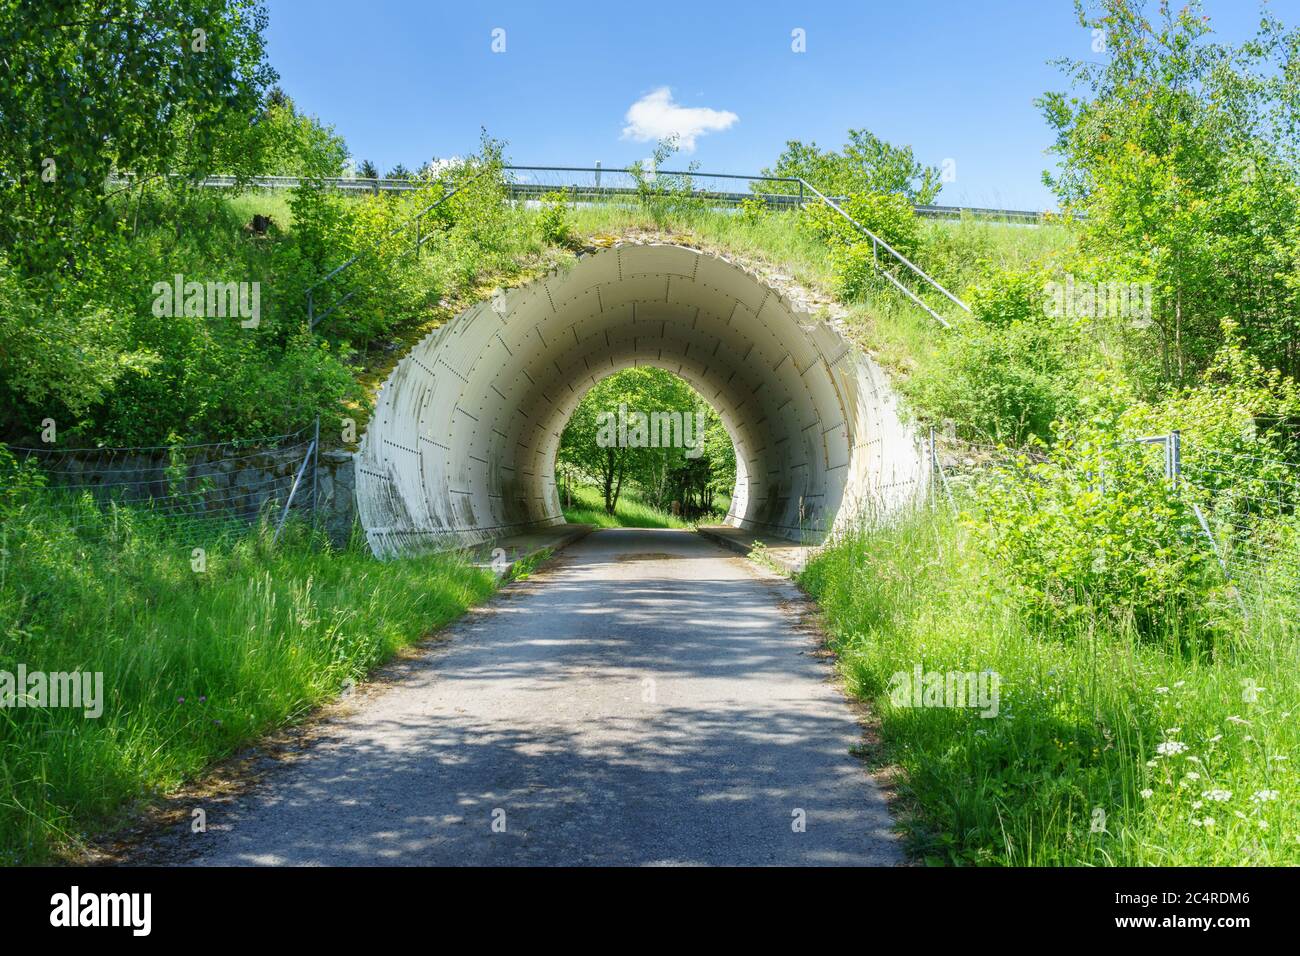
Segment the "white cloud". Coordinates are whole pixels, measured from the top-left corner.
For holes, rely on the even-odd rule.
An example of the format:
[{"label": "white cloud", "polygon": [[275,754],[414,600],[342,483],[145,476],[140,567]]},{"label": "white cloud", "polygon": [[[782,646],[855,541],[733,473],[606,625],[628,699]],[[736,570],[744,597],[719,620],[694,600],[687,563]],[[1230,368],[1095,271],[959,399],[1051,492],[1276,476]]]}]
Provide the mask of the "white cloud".
[{"label": "white cloud", "polygon": [[702,107],[691,108],[678,105],[673,100],[670,88],[665,86],[654,90],[632,104],[625,115],[626,125],[622,132],[623,138],[644,142],[657,141],[676,135],[681,150],[693,153],[697,137],[712,132],[726,130],[738,121],[739,117],[733,112]]}]

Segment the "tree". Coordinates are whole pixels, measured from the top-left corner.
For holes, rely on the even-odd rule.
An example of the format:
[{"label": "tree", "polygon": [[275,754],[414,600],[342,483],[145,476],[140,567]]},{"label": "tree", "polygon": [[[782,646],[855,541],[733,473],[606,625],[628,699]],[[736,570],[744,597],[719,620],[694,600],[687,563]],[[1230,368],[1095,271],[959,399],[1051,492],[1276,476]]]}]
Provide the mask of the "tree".
[{"label": "tree", "polygon": [[1038,103],[1055,131],[1059,170],[1044,175],[1068,210],[1084,214],[1076,267],[1108,280],[1151,282],[1156,296],[1150,322],[1113,330],[1125,343],[1130,370],[1151,389],[1191,384],[1221,345],[1221,318],[1234,316],[1248,346],[1269,365],[1300,374],[1300,334],[1291,279],[1295,274],[1295,223],[1300,214],[1295,138],[1300,99],[1300,32],[1287,32],[1265,12],[1256,38],[1236,48],[1211,41],[1209,23],[1195,3],[1176,11],[1162,3],[1154,20],[1146,18],[1144,0],[1076,0],[1079,22],[1105,38],[1102,62],[1060,62],[1080,94],[1048,93]]},{"label": "tree", "polygon": [[[853,193],[899,193],[915,204],[931,204],[941,188],[939,167],[926,167],[916,159],[910,147],[897,147],[877,137],[865,129],[851,129],[841,152],[820,149],[816,144],[790,140],[773,168],[762,170],[764,175],[801,178],[828,195],[847,195]],[[765,191],[798,192],[797,188],[785,183],[756,183],[754,189]]]},{"label": "tree", "polygon": [[0,35],[5,38],[0,57],[0,114],[4,119],[0,143],[0,240],[29,272],[71,262],[90,240],[89,232],[111,226],[111,213],[104,201],[111,171],[128,171],[141,178],[172,172],[178,155],[187,157],[186,175],[204,176],[219,152],[218,141],[235,121],[247,126],[275,74],[264,60],[265,9],[255,0],[0,0]]},{"label": "tree", "polygon": [[[570,477],[593,482],[600,488],[607,513],[613,514],[626,487],[634,482],[647,503],[665,509],[676,499],[689,509],[703,509],[712,505],[713,489],[723,483],[728,493],[734,481],[734,449],[716,414],[684,380],[662,369],[639,367],[612,374],[594,385],[580,402],[562,434],[556,465]],[[688,427],[693,449],[671,444],[647,447],[634,438],[628,442],[612,441],[611,425],[635,433],[637,426],[635,415],[675,414],[684,427],[679,436],[685,439]],[[695,433],[696,412],[704,423],[702,435]],[[656,427],[650,421],[646,434]]]},{"label": "tree", "polygon": [[377,168],[373,162],[369,160],[364,160],[359,167],[358,174],[361,178],[375,179],[380,178]]}]

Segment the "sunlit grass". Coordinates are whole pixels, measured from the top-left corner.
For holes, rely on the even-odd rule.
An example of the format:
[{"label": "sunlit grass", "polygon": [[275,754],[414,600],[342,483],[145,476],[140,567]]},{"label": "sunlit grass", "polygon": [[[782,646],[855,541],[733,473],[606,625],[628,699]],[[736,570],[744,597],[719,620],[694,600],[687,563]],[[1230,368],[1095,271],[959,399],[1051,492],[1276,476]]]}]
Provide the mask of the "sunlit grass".
[{"label": "sunlit grass", "polygon": [[[853,693],[873,702],[884,740],[883,761],[901,768],[912,850],[933,862],[1020,865],[1272,865],[1300,863],[1300,798],[1295,766],[1300,757],[1300,682],[1294,664],[1300,651],[1295,610],[1253,613],[1242,639],[1214,656],[1182,650],[1178,638],[1140,640],[1102,607],[1066,632],[1047,632],[1028,623],[998,586],[999,572],[985,557],[978,538],[944,514],[922,513],[891,528],[851,534],[818,555],[800,579],[824,609],[839,663]],[[982,719],[975,710],[897,706],[888,693],[892,674],[922,671],[995,672],[1001,677],[999,715]]]},{"label": "sunlit grass", "polygon": [[[570,523],[587,524],[602,528],[626,527],[635,528],[695,528],[697,521],[686,520],[667,512],[649,506],[626,490],[621,495],[612,516],[605,511],[602,494],[598,488],[585,485],[575,485],[572,490],[572,504],[563,508],[564,515]],[[700,519],[700,523],[716,523],[720,516],[715,516],[708,519]],[[718,506],[722,509],[724,515],[729,502],[724,498]]]},{"label": "sunlit grass", "polygon": [[[134,802],[172,790],[220,758],[335,696],[346,680],[358,679],[401,647],[426,636],[493,592],[494,576],[450,555],[378,562],[360,548],[334,551],[304,528],[292,528],[275,548],[264,528],[221,537],[132,509],[82,509],[77,526],[36,502],[5,518],[0,563],[0,670],[103,672],[103,715],[89,720],[79,709],[0,709],[0,863],[39,862],[78,846],[86,834],[113,825]],[[206,548],[204,571],[194,571],[192,547],[197,534]]]}]

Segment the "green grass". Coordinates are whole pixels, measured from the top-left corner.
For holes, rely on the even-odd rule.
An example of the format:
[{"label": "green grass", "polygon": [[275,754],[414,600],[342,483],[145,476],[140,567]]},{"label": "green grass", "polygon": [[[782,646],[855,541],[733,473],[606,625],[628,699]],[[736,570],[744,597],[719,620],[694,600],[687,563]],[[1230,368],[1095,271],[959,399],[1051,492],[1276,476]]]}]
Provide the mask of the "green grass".
[{"label": "green grass", "polygon": [[360,678],[398,649],[431,633],[495,591],[494,576],[450,555],[377,562],[360,549],[335,551],[300,527],[272,548],[265,528],[205,542],[207,570],[193,571],[191,552],[197,530],[132,509],[83,509],[78,528],[47,510],[30,505],[5,518],[0,563],[0,670],[86,671],[103,673],[104,709],[98,720],[65,708],[0,710],[0,863],[36,863],[60,857],[103,828],[111,828],[136,801],[173,790],[224,756],[334,697],[346,680]]},{"label": "green grass", "polygon": [[[1300,685],[1295,666],[1299,649],[1296,608],[1259,603],[1241,639],[1211,655],[1181,650],[1177,634],[1142,641],[1101,609],[1066,633],[1044,631],[1026,622],[998,585],[1001,578],[973,532],[945,514],[922,513],[893,527],[850,535],[818,555],[800,579],[825,611],[833,646],[851,692],[873,703],[885,741],[881,761],[901,768],[909,845],[919,858],[939,863],[1029,865],[1294,865],[1300,862],[1300,794],[1296,774],[1300,751]],[[891,676],[919,666],[925,671],[996,672],[1001,680],[999,714],[985,719],[972,710],[897,705],[888,694]],[[1162,756],[1160,744],[1177,741],[1187,749]],[[1252,703],[1249,687],[1261,688]]]},{"label": "green grass", "polygon": [[586,524],[601,528],[625,527],[634,528],[694,528],[696,522],[686,520],[647,505],[626,490],[620,497],[613,515],[606,514],[601,493],[596,487],[578,485],[573,488],[573,505],[563,509],[566,520],[571,523]]}]

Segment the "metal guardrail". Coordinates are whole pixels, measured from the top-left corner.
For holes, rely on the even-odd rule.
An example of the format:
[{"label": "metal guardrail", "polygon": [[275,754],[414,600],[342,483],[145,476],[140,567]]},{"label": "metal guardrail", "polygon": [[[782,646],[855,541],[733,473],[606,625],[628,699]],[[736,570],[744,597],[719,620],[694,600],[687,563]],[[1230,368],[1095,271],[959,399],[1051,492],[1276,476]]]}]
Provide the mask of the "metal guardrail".
[{"label": "metal guardrail", "polygon": [[[571,184],[565,186],[513,181],[506,184],[513,198],[535,198],[548,192],[560,190],[575,192],[580,199],[598,200],[612,196],[635,196],[636,188],[601,185],[599,176],[613,174],[627,174],[629,170],[591,167],[503,166],[507,170],[592,173],[595,177],[593,185]],[[912,207],[917,216],[933,219],[960,219],[966,217],[1030,224],[1042,224],[1050,213],[1040,211],[984,207],[919,204]],[[415,191],[421,187],[420,182],[412,179],[335,177],[318,180],[331,188],[352,192],[373,194]],[[737,205],[744,199],[760,199],[774,206],[799,206],[807,201],[802,189],[798,193],[734,192],[715,190],[698,190],[700,194],[726,205]],[[295,188],[303,181],[299,176],[258,176],[244,181],[232,176],[209,176],[198,185],[213,188],[232,188],[237,186],[265,189]],[[803,186],[798,178],[749,176],[663,170],[659,175],[686,176],[795,183]],[[831,200],[842,202],[846,197],[832,195]]]}]

